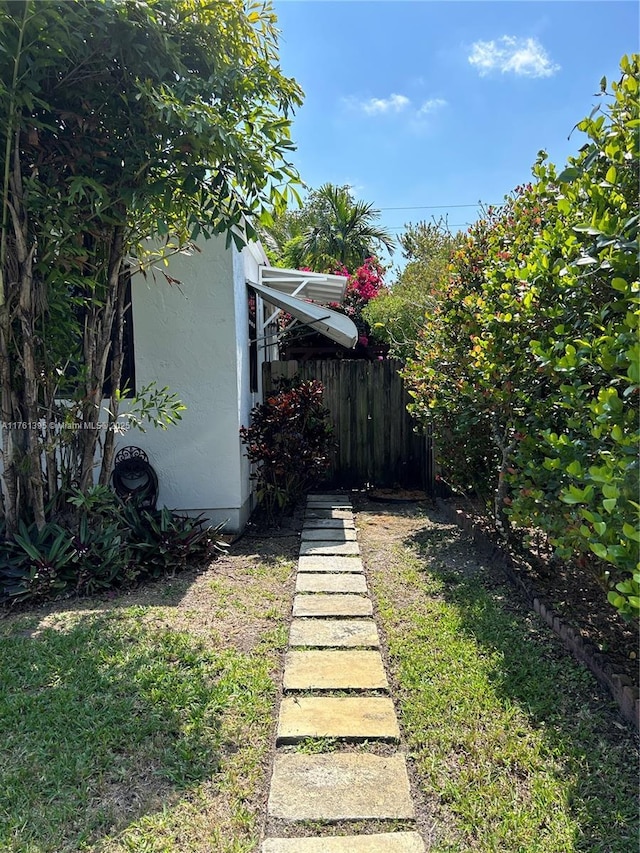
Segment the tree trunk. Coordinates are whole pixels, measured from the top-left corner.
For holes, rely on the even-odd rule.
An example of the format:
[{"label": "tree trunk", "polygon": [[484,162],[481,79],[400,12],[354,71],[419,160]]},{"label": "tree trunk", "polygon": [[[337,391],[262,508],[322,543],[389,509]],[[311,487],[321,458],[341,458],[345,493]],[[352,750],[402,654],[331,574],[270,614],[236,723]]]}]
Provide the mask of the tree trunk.
[{"label": "tree trunk", "polygon": [[41,446],[37,424],[40,420],[38,409],[38,376],[34,329],[35,325],[33,291],[33,261],[36,250],[36,244],[29,245],[28,218],[24,201],[18,136],[16,136],[13,170],[10,181],[11,200],[7,201],[12,219],[19,273],[18,277],[19,287],[18,309],[17,313],[21,329],[22,347],[23,387],[22,393],[23,419],[26,423],[25,435],[26,439],[26,491],[38,530],[45,526],[44,494]]},{"label": "tree trunk", "polygon": [[124,359],[123,343],[125,304],[127,289],[128,276],[120,274],[119,287],[114,323],[113,346],[111,368],[111,395],[108,422],[109,426],[104,438],[102,462],[99,483],[104,486],[108,485],[111,474],[115,452],[115,428],[119,411],[119,393],[121,389],[122,370]]},{"label": "tree trunk", "polygon": [[7,536],[11,536],[17,531],[20,495],[16,457],[17,450],[12,430],[9,426],[13,421],[21,419],[14,403],[10,349],[14,286],[12,265],[10,261],[13,250],[9,245],[9,194],[14,148],[18,150],[18,132],[16,126],[16,96],[19,85],[19,76],[25,30],[31,11],[31,5],[28,1],[24,3],[22,22],[19,30],[11,86],[9,91],[8,124],[5,129],[5,149],[3,153],[2,186],[2,207],[0,237],[0,409],[2,420],[2,475],[0,485],[0,509],[5,520]]},{"label": "tree trunk", "polygon": [[27,423],[26,436],[26,453],[28,477],[28,494],[35,521],[40,531],[46,523],[44,505],[43,471],[40,439],[37,425],[40,419],[38,409],[38,372],[36,366],[32,293],[33,283],[32,266],[35,247],[32,245],[21,272],[20,303],[19,313],[22,335],[24,381],[23,401],[24,405],[24,418]]},{"label": "tree trunk", "polygon": [[505,540],[509,540],[510,530],[510,522],[508,517],[505,513],[505,500],[508,495],[508,485],[505,476],[511,461],[511,456],[517,444],[516,439],[506,440],[509,430],[501,431],[498,422],[497,415],[492,412],[491,421],[491,427],[494,440],[500,452],[500,465],[498,473],[498,481],[494,496],[494,518],[497,530]]},{"label": "tree trunk", "polygon": [[86,393],[82,413],[83,427],[80,439],[80,466],[79,487],[85,494],[93,483],[93,471],[96,463],[95,457],[99,434],[98,423],[100,419],[107,362],[111,346],[114,321],[117,312],[119,292],[120,276],[124,255],[124,228],[116,225],[113,229],[108,249],[106,293],[103,305],[95,306],[85,324],[85,337],[84,344],[87,373]]},{"label": "tree trunk", "polygon": [[13,435],[9,425],[13,419],[11,368],[9,356],[10,320],[9,306],[6,300],[0,311],[0,406],[2,421],[2,455],[3,515],[5,520],[7,536],[11,536],[17,531],[18,517],[18,485],[14,454]]},{"label": "tree trunk", "polygon": [[54,426],[55,416],[55,398],[58,385],[55,383],[51,385],[45,385],[43,391],[46,396],[45,406],[44,451],[48,502],[56,497],[59,487],[59,472],[56,435]]}]

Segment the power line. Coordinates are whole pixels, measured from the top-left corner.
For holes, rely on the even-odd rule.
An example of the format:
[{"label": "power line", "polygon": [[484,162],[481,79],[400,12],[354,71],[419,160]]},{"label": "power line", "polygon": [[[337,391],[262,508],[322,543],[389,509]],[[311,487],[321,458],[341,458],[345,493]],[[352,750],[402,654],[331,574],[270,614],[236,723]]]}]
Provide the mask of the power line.
[{"label": "power line", "polygon": [[[381,211],[388,210],[409,210],[432,209],[442,209],[465,208],[476,208],[484,205],[484,203],[480,201],[474,204],[464,204],[442,205],[430,205],[410,206],[388,207],[376,208]],[[495,207],[499,205],[486,205]]]},{"label": "power line", "polygon": [[[465,222],[463,223],[447,223],[447,228],[457,228],[468,227],[472,225],[472,222]],[[385,226],[386,230],[391,231],[395,231],[406,230],[406,228],[411,226],[404,225],[400,226]]]}]

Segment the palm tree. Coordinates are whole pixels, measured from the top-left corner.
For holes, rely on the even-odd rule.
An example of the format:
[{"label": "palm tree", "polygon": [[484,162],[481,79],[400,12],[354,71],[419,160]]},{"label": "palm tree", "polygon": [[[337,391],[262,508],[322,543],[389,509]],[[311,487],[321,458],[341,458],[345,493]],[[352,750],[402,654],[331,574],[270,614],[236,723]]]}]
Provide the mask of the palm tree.
[{"label": "palm tree", "polygon": [[389,231],[374,224],[381,214],[371,204],[354,200],[348,187],[338,187],[327,182],[314,193],[313,206],[317,213],[305,230],[301,243],[301,248],[307,264],[316,271],[331,272],[338,266],[344,266],[350,270],[354,270],[361,265],[366,258],[377,255],[383,245],[391,254],[396,244]]},{"label": "palm tree", "polygon": [[274,221],[270,226],[261,226],[259,230],[260,238],[271,264],[287,268],[299,268],[305,264],[303,245],[306,226],[299,211],[287,212],[282,216]]}]

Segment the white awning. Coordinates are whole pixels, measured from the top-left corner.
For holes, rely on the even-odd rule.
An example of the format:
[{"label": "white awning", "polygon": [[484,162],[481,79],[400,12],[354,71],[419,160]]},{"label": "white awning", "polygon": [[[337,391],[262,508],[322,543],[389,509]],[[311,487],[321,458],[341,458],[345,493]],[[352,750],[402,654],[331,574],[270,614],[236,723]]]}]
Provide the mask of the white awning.
[{"label": "white awning", "polygon": [[[352,320],[343,314],[290,295],[280,290],[260,284],[256,284],[249,282],[250,286],[262,296],[265,301],[289,313],[300,322],[311,327],[340,345],[350,348],[354,347],[357,341],[358,335],[357,329]],[[324,278],[341,278],[346,282],[345,277],[333,276],[328,276]],[[335,298],[327,301],[340,301]]]},{"label": "white awning", "polygon": [[342,302],[346,291],[347,277],[343,276],[264,266],[261,266],[259,283],[263,285],[293,296],[299,296],[319,303]]}]

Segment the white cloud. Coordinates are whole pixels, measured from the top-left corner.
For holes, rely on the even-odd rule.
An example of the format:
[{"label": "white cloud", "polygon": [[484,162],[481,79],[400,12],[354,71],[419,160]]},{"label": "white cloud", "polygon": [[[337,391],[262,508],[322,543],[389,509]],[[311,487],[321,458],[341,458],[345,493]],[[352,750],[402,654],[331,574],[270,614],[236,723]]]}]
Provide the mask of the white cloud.
[{"label": "white cloud", "polygon": [[387,98],[372,98],[359,104],[360,108],[369,115],[382,114],[393,112],[397,113],[402,111],[410,105],[410,99],[403,95],[399,94],[392,94]]},{"label": "white cloud", "polygon": [[511,36],[504,36],[496,41],[479,41],[473,44],[471,52],[468,58],[469,63],[477,67],[481,76],[485,76],[494,70],[503,73],[510,72],[520,76],[525,76],[534,78],[551,76],[560,69],[550,58],[541,44],[535,38],[528,38],[524,39]]},{"label": "white cloud", "polygon": [[447,105],[447,101],[440,98],[432,98],[425,101],[417,112],[417,117],[425,117],[432,114]]},{"label": "white cloud", "polygon": [[442,98],[430,98],[422,103],[420,107],[416,108],[410,99],[405,95],[392,94],[387,98],[370,98],[366,101],[359,100],[353,96],[342,99],[343,104],[349,109],[364,113],[369,116],[384,115],[403,113],[415,121],[416,119],[420,121],[430,116],[447,105],[447,101]]}]

